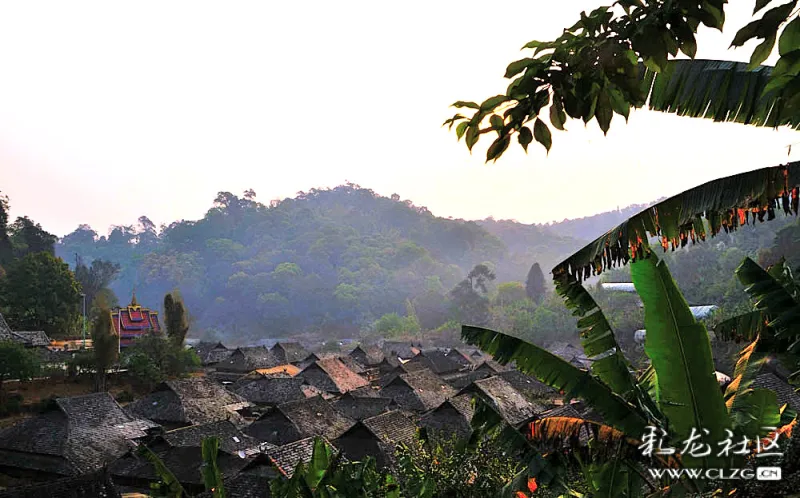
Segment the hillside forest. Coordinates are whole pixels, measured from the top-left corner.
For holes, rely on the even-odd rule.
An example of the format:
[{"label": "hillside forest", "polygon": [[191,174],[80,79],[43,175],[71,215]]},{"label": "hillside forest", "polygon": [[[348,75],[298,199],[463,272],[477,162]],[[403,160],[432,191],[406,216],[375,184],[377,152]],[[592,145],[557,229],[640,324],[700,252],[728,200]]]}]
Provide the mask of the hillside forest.
[{"label": "hillside forest", "polygon": [[[442,218],[396,195],[387,198],[352,183],[331,189],[317,189],[268,205],[258,202],[252,189],[241,196],[221,191],[202,220],[182,220],[158,227],[143,215],[136,225],[113,225],[106,236],[85,224],[59,239],[25,216],[8,222],[8,199],[4,200],[0,249],[4,277],[0,277],[0,307],[13,328],[45,330],[55,337],[77,334],[80,326],[80,292],[87,295],[88,312],[99,292],[112,302],[128,303],[134,290],[140,304],[158,308],[165,293],[178,289],[191,312],[191,337],[222,340],[231,345],[252,343],[261,340],[305,335],[321,339],[392,337],[424,338],[445,344],[457,342],[461,322],[489,326],[541,343],[578,339],[575,320],[551,288],[549,270],[570,253],[645,206],[633,206],[584,218],[545,225],[528,225],[509,220],[466,221]],[[715,320],[734,315],[751,305],[733,271],[746,255],[768,265],[776,254],[795,254],[789,249],[800,237],[797,219],[788,216],[757,228],[749,227],[664,256],[690,305],[719,305]],[[642,311],[635,296],[606,292],[591,285],[595,297],[608,313],[621,341],[632,340],[635,330],[642,328]],[[604,281],[630,281],[627,268],[603,274]],[[790,256],[789,263],[796,268],[800,258]]]}]

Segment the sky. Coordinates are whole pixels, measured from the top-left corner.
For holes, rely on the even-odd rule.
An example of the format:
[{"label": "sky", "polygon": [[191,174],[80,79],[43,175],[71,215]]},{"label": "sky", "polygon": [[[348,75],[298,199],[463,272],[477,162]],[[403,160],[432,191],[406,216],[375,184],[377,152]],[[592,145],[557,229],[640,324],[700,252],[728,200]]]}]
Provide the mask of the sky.
[{"label": "sky", "polygon": [[[674,194],[715,178],[799,159],[800,143],[788,157],[787,145],[800,142],[797,131],[762,129],[637,110],[627,124],[617,115],[606,138],[595,123],[568,122],[566,132],[555,131],[550,156],[534,142],[527,155],[515,144],[497,164],[484,164],[487,138],[470,154],[441,123],[455,112],[448,106],[457,100],[481,100],[504,91],[508,83],[502,76],[508,63],[526,55],[519,48],[531,39],[554,39],[584,11],[606,4],[610,0],[378,2],[150,1],[130,2],[0,1],[0,191],[10,197],[12,217],[27,215],[60,237],[86,222],[104,235],[112,224],[133,224],[144,214],[157,224],[202,217],[220,190],[240,194],[251,187],[261,202],[295,196],[296,192],[353,182],[387,196],[396,193],[439,216],[469,219],[497,218],[536,224],[584,216]],[[697,57],[746,61],[755,44],[727,51],[735,31],[749,21],[755,0],[730,0],[725,33],[701,28]]]}]

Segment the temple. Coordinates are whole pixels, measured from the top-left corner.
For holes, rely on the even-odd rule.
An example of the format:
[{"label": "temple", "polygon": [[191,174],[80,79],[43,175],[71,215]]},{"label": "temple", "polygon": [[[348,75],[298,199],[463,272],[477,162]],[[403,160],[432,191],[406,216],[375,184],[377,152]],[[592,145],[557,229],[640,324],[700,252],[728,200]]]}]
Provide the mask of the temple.
[{"label": "temple", "polygon": [[135,339],[150,332],[161,333],[161,328],[158,319],[158,315],[157,311],[142,307],[137,303],[134,291],[131,302],[127,307],[112,309],[112,321],[115,332],[120,336],[120,347],[125,347],[131,345]]}]

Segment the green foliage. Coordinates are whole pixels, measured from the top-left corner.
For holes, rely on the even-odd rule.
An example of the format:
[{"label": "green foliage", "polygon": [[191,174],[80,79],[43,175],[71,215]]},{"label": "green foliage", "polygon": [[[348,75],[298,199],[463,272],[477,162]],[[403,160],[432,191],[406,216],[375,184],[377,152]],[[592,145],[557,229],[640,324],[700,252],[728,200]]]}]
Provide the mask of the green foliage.
[{"label": "green foliage", "polygon": [[86,301],[87,311],[91,310],[95,303],[96,296],[108,287],[120,272],[121,268],[118,263],[114,263],[100,259],[95,259],[88,267],[79,261],[74,270],[75,278],[80,285],[82,291],[86,296]]},{"label": "green foliage", "polygon": [[157,455],[144,444],[140,444],[137,450],[138,454],[152,463],[156,475],[160,480],[155,483],[151,483],[151,494],[158,497],[177,498],[181,498],[188,496],[181,484],[171,471]]},{"label": "green foliage", "polygon": [[546,291],[544,275],[538,262],[532,265],[527,275],[525,287],[526,292],[529,298],[535,302],[540,303],[544,296]]},{"label": "green foliage", "polygon": [[456,496],[464,498],[477,498],[492,496],[510,480],[519,470],[520,462],[516,457],[505,453],[492,437],[481,439],[475,446],[467,446],[465,442],[455,439],[416,441],[410,446],[401,446],[398,450],[397,457],[398,477],[401,484],[409,496],[426,496],[445,497]]},{"label": "green foliage", "polygon": [[454,313],[462,323],[470,323],[478,325],[487,325],[490,318],[490,301],[488,297],[489,290],[488,284],[496,278],[494,272],[485,264],[479,264],[472,269],[464,280],[459,283],[450,293],[451,298],[454,309]]},{"label": "green foliage", "polygon": [[154,333],[150,333],[137,339],[134,344],[125,349],[120,363],[131,372],[137,380],[146,386],[150,387],[169,378],[184,376],[194,369],[200,366],[200,361],[195,352],[175,343],[163,335]]},{"label": "green foliage", "polygon": [[182,347],[189,329],[189,321],[188,314],[181,296],[178,292],[167,293],[163,302],[164,316],[164,323],[167,335],[172,342],[178,347]]},{"label": "green foliage", "polygon": [[66,263],[47,252],[29,253],[7,266],[5,278],[0,279],[0,308],[13,330],[43,330],[52,338],[58,338],[74,334],[79,329],[80,311],[80,289]]},{"label": "green foliage", "polygon": [[203,438],[202,445],[202,454],[203,462],[202,471],[204,483],[207,492],[210,492],[214,498],[225,498],[226,494],[224,486],[222,473],[217,464],[217,459],[219,444],[219,439],[216,437]]},{"label": "green foliage", "polygon": [[506,282],[502,283],[497,286],[497,292],[495,298],[495,303],[500,305],[501,307],[507,304],[510,305],[519,302],[525,301],[527,297],[526,288],[521,282]]},{"label": "green foliage", "polygon": [[27,380],[38,374],[41,368],[39,358],[35,352],[27,349],[19,343],[12,341],[0,341],[0,407],[5,401],[3,386],[4,381],[14,379]]},{"label": "green foliage", "polygon": [[[702,428],[709,431],[708,439],[715,442],[722,441],[725,436],[724,430],[730,427],[723,398],[714,371],[714,366],[708,334],[703,324],[697,323],[665,264],[652,254],[632,264],[630,274],[645,308],[645,326],[647,330],[645,350],[653,365],[656,376],[656,400],[661,411],[669,422],[672,434],[678,442],[687,439],[691,430]],[[691,466],[695,459],[686,455],[683,461]],[[714,460],[707,458],[704,468],[709,468]]]},{"label": "green foliage", "polygon": [[57,237],[43,230],[40,224],[34,222],[26,216],[24,217],[19,217],[9,228],[10,237],[16,258],[22,258],[29,254],[33,254],[44,252],[55,255],[54,246],[57,240]]},{"label": "green foliage", "polygon": [[[486,161],[497,160],[507,149],[515,133],[524,150],[535,138],[549,153],[552,143],[552,135],[543,115],[549,105],[549,124],[562,131],[568,117],[587,123],[594,119],[606,134],[615,114],[628,118],[631,109],[646,105],[655,110],[769,126],[800,126],[800,83],[797,78],[800,58],[797,42],[800,23],[794,10],[795,0],[767,11],[762,18],[741,29],[731,45],[739,46],[751,38],[765,39],[754,51],[747,73],[742,64],[716,61],[668,60],[680,52],[693,59],[697,49],[695,35],[700,25],[723,30],[725,0],[711,0],[702,2],[616,2],[624,8],[600,7],[589,13],[582,12],[580,20],[551,42],[532,41],[522,48],[532,50],[531,56],[508,64],[505,77],[512,80],[504,94],[488,98],[482,103],[458,101],[452,107],[471,110],[472,116],[457,114],[443,123],[451,128],[455,125],[458,139],[463,137],[470,152],[482,135],[496,133],[497,137],[487,150]],[[773,71],[755,67],[766,59],[775,43],[778,28],[794,17],[784,31],[779,46],[781,59]]]},{"label": "green foliage", "polygon": [[0,194],[0,268],[4,267],[14,259],[13,248],[8,231],[9,228],[8,223],[9,202],[7,196]]},{"label": "green foliage", "polygon": [[101,308],[92,326],[91,334],[92,344],[92,352],[95,374],[95,391],[106,391],[106,373],[116,362],[118,358],[119,346],[119,336],[114,333],[111,316],[111,311],[107,308]]},{"label": "green foliage", "polygon": [[[368,458],[363,462],[350,462],[345,460],[320,438],[315,438],[311,459],[307,464],[300,462],[289,480],[281,477],[271,482],[271,496],[278,498],[400,498],[400,488],[392,476],[378,471],[372,458]],[[409,498],[417,496],[404,494]]]}]

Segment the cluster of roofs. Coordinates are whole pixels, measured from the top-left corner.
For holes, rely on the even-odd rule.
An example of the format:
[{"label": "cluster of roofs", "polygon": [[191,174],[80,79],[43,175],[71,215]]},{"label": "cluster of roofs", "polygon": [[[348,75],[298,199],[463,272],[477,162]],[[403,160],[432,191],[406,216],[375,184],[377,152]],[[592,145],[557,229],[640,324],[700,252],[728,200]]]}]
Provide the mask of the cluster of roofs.
[{"label": "cluster of roofs", "polygon": [[[0,431],[0,471],[21,485],[0,493],[0,498],[23,496],[62,496],[58,490],[85,486],[103,490],[102,496],[121,496],[125,493],[145,493],[158,478],[151,463],[140,455],[138,448],[144,445],[158,455],[190,494],[203,494],[201,443],[205,437],[216,436],[220,441],[218,462],[230,497],[269,496],[269,481],[278,476],[291,477],[298,463],[310,461],[314,437],[320,437],[345,458],[358,461],[370,455],[381,468],[393,469],[397,445],[412,443],[421,428],[432,438],[467,437],[474,410],[473,397],[479,397],[495,409],[510,425],[522,430],[531,422],[555,416],[598,418],[579,403],[564,404],[560,393],[511,367],[501,365],[479,351],[460,349],[425,349],[411,343],[386,342],[381,346],[356,346],[351,352],[332,355],[308,352],[300,343],[284,342],[269,348],[260,346],[230,349],[219,343],[200,343],[194,346],[204,365],[206,375],[164,382],[143,398],[121,407],[107,392],[57,400],[51,410]],[[778,392],[779,401],[800,412],[800,397],[774,373],[765,373],[755,382]],[[574,364],[585,365],[580,349],[566,344],[555,348],[555,352]]]}]

